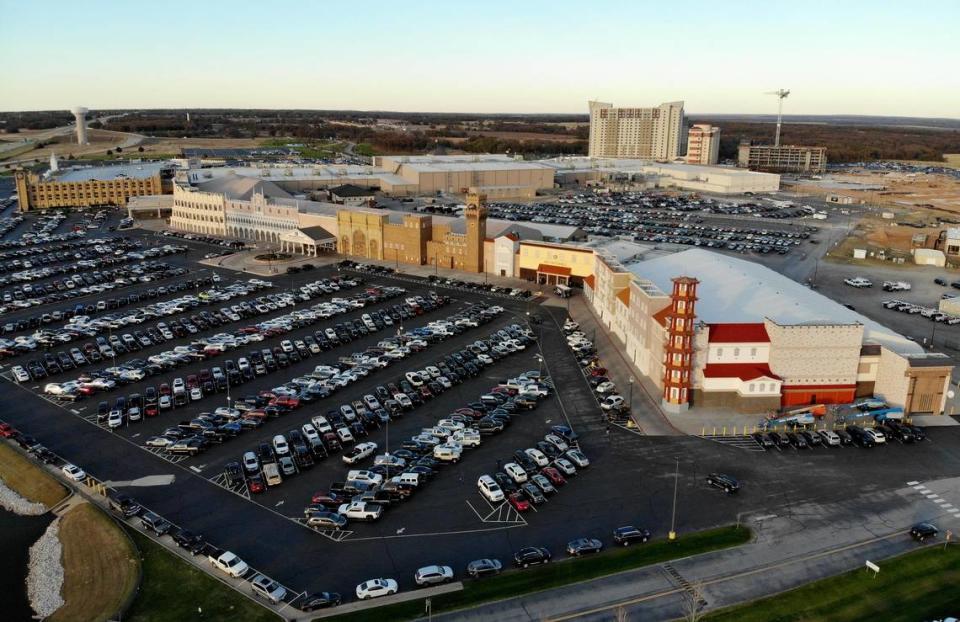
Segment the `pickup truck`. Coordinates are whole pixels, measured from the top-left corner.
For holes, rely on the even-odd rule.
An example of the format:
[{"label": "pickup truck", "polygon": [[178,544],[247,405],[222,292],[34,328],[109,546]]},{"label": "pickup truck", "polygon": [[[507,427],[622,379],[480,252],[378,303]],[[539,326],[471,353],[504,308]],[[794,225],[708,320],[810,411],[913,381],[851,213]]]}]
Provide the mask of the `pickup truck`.
[{"label": "pickup truck", "polygon": [[348,504],[341,505],[338,509],[338,513],[351,520],[375,521],[381,517],[383,511],[383,507],[379,505],[362,501],[355,501]]},{"label": "pickup truck", "polygon": [[242,578],[249,570],[249,566],[235,554],[229,551],[222,551],[218,549],[208,555],[208,560],[214,567],[228,575],[237,578]]}]

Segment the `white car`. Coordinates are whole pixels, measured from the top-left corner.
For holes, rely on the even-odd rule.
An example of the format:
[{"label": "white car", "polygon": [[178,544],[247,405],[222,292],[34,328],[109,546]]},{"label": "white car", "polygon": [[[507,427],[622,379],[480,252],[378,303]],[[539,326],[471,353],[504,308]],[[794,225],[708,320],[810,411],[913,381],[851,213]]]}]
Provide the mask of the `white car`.
[{"label": "white car", "polygon": [[863,288],[872,287],[872,282],[865,278],[861,277],[856,277],[852,278],[844,279],[844,283],[850,286],[857,288]]},{"label": "white car", "polygon": [[72,464],[67,464],[62,467],[62,472],[70,479],[77,482],[84,482],[87,476],[85,472],[80,468]]},{"label": "white car", "polygon": [[567,458],[557,458],[554,462],[555,467],[565,476],[573,476],[577,474],[577,470],[573,463],[566,459]]},{"label": "white car", "polygon": [[117,410],[113,410],[108,414],[107,423],[108,428],[115,429],[121,427],[123,423],[123,416],[122,412]]},{"label": "white car", "polygon": [[336,433],[340,443],[343,444],[356,442],[351,432],[348,428],[344,426],[336,427]]},{"label": "white car", "polygon": [[822,430],[818,432],[821,437],[825,445],[830,446],[841,446],[841,440],[838,434],[830,430]]},{"label": "white car", "polygon": [[510,462],[503,466],[504,471],[515,483],[520,484],[525,483],[528,478],[526,471],[516,463]]},{"label": "white car", "polygon": [[410,384],[414,387],[419,387],[423,386],[424,382],[421,376],[418,372],[406,372],[405,377]]},{"label": "white car", "polygon": [[372,455],[377,449],[377,444],[372,442],[366,442],[358,444],[352,449],[342,455],[342,460],[345,464],[352,465]]},{"label": "white car", "polygon": [[199,387],[195,387],[190,390],[190,397],[191,401],[198,401],[203,399],[203,392]]},{"label": "white car", "polygon": [[619,395],[609,395],[599,404],[603,410],[616,410],[622,408],[626,403],[626,399]]},{"label": "white car", "polygon": [[566,452],[565,457],[579,468],[584,468],[590,465],[589,459],[579,450],[573,449]]},{"label": "white car", "polygon": [[315,427],[310,423],[306,423],[301,426],[301,429],[305,438],[310,443],[320,442],[320,437]]},{"label": "white car", "polygon": [[451,567],[440,565],[430,565],[417,570],[414,577],[415,583],[419,586],[435,585],[449,582],[453,580],[453,571]]},{"label": "white car", "polygon": [[26,369],[19,365],[13,367],[12,371],[15,381],[19,383],[29,382],[31,378],[29,374]]},{"label": "white car", "polygon": [[365,600],[395,594],[398,590],[398,583],[393,579],[378,578],[369,580],[357,585],[356,590],[356,595],[359,600]]},{"label": "white car", "polygon": [[383,480],[383,476],[377,473],[367,470],[352,470],[348,472],[346,477],[347,481],[359,482],[370,483],[368,484],[379,485]]},{"label": "white car", "polygon": [[494,479],[488,475],[482,475],[477,482],[478,488],[481,494],[491,502],[496,503],[501,502],[505,499],[503,491]]},{"label": "white car", "polygon": [[882,444],[886,442],[886,438],[884,434],[880,431],[872,428],[866,428],[866,434],[872,438],[875,444]]},{"label": "white car", "polygon": [[273,447],[278,457],[285,456],[289,455],[290,452],[288,443],[286,439],[283,435],[277,435],[273,437],[272,442]]}]

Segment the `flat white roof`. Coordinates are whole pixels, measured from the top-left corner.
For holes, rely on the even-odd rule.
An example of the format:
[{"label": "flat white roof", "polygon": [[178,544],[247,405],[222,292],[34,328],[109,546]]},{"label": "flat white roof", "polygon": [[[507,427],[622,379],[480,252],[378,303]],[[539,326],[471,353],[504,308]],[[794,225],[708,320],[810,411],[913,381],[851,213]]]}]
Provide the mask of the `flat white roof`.
[{"label": "flat white roof", "polygon": [[781,325],[828,324],[863,324],[865,343],[876,343],[902,355],[924,354],[921,346],[888,328],[760,264],[701,249],[691,249],[631,265],[626,268],[642,279],[647,279],[664,292],[672,291],[672,277],[689,276],[699,279],[696,318],[704,323],[761,323],[767,318]]},{"label": "flat white roof", "polygon": [[101,167],[92,167],[66,171],[54,177],[53,181],[62,182],[77,182],[97,180],[102,181],[113,180],[125,178],[134,179],[145,179],[156,176],[162,169],[171,167],[167,162],[147,162],[138,164],[129,164]]}]

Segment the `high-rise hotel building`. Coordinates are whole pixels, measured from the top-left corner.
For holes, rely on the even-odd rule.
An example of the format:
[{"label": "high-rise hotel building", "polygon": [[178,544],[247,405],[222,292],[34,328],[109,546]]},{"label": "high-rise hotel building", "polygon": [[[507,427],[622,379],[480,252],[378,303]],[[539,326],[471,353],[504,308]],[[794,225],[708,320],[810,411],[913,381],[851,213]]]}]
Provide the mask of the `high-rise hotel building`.
[{"label": "high-rise hotel building", "polygon": [[590,123],[588,156],[600,158],[631,158],[669,161],[684,156],[686,134],[682,101],[665,103],[653,108],[616,108],[610,103],[591,101],[589,105]]}]

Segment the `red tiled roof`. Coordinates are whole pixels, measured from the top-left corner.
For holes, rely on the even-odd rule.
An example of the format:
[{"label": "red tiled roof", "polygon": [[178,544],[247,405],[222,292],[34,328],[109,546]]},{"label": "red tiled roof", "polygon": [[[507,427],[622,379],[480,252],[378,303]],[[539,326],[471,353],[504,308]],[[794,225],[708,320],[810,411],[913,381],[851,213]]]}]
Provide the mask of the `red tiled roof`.
[{"label": "red tiled roof", "polygon": [[538,273],[565,276],[571,276],[571,269],[568,267],[558,266],[550,264],[539,264],[537,271]]},{"label": "red tiled roof", "polygon": [[596,288],[595,287],[595,279],[594,275],[591,274],[584,278],[584,283],[592,289]]},{"label": "red tiled roof", "polygon": [[743,381],[747,381],[762,377],[766,377],[779,380],[781,378],[773,373],[766,363],[739,363],[735,364],[707,364],[702,372],[705,378],[727,378],[736,377]]},{"label": "red tiled roof", "polygon": [[626,287],[621,290],[616,296],[620,300],[628,307],[630,303],[630,288]]},{"label": "red tiled roof", "polygon": [[660,310],[652,316],[661,326],[666,326],[666,317],[670,314],[671,310],[671,306],[669,305]]},{"label": "red tiled roof", "polygon": [[764,323],[717,323],[708,325],[710,330],[709,335],[709,339],[710,343],[766,343],[770,341]]}]

